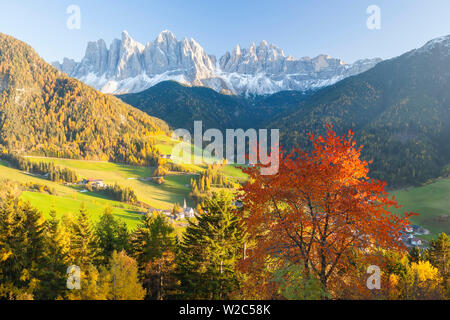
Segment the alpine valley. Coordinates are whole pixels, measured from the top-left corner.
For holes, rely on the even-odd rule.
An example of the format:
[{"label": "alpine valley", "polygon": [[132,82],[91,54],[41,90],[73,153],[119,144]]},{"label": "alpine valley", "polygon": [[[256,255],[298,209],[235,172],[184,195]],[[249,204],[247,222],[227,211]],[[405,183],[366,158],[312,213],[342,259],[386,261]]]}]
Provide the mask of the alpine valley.
[{"label": "alpine valley", "polygon": [[306,91],[282,91],[275,94],[248,98],[241,96],[225,95],[208,88],[190,87],[172,82],[161,83],[140,93],[119,95],[122,100],[150,114],[166,120],[172,127],[192,129],[194,120],[203,120],[205,127],[212,128],[279,128],[281,132],[282,145],[289,148],[296,145],[308,146],[308,132],[322,133],[328,122],[341,134],[350,129],[355,131],[357,141],[365,146],[363,153],[366,160],[373,160],[371,175],[387,181],[391,187],[422,183],[431,178],[449,175],[450,149],[446,142],[450,136],[450,71],[450,36],[432,40],[422,47],[395,58],[380,62],[371,69],[321,89]]},{"label": "alpine valley", "polygon": [[[240,47],[218,59],[205,53],[194,39],[179,41],[167,30],[154,41],[142,46],[125,33],[107,49],[104,40],[89,44],[85,58],[78,63],[68,59],[52,65],[42,59],[28,44],[0,32],[0,299],[63,300],[199,300],[378,299],[448,299],[448,270],[450,183],[450,36],[431,40],[422,47],[388,60],[363,60],[350,65],[327,56],[297,60],[265,42],[245,50]],[[173,155],[183,145],[183,157],[193,150],[191,160],[199,160],[199,146],[172,136],[174,128],[193,130],[194,122],[201,120],[205,129],[280,129],[282,152],[279,162],[272,150],[270,168],[276,167],[276,173],[265,176],[258,166],[207,160],[176,162]],[[382,280],[390,285],[374,293],[367,289],[368,266],[385,265]],[[198,307],[182,302],[173,314],[213,317],[212,307]],[[202,137],[206,145],[212,140],[215,152],[223,145],[217,130]],[[238,312],[231,305],[223,314]],[[79,276],[77,291],[68,286],[76,283]],[[259,312],[269,311],[262,304]]]},{"label": "alpine valley", "polygon": [[[382,6],[331,1],[220,1],[89,1],[2,1],[0,10],[0,303],[13,300],[60,301],[143,301],[142,306],[153,313],[158,307],[167,318],[221,318],[225,315],[267,315],[282,319],[281,311],[289,312],[290,301],[409,300],[450,300],[450,34],[450,20],[446,19],[444,1],[408,4],[385,0]],[[134,38],[124,28],[134,31]]]},{"label": "alpine valley", "polygon": [[[357,143],[364,145],[362,157],[370,162],[370,177],[387,181],[390,190],[419,185],[450,174],[450,148],[447,142],[450,136],[450,36],[432,40],[421,47],[389,60],[367,60],[351,65],[323,56],[312,59],[294,60],[275,47],[264,42],[260,46],[243,49],[239,47],[217,60],[208,54],[193,40],[178,41],[173,34],[165,30],[155,41],[142,46],[125,33],[107,49],[103,41],[90,43],[85,58],[79,63],[66,59],[55,68],[41,59],[28,45],[7,35],[0,35],[0,147],[7,162],[0,162],[0,169],[8,172],[1,175],[16,179],[17,172],[4,166],[13,163],[4,153],[24,154],[32,162],[43,160],[72,170],[84,178],[96,178],[112,185],[116,183],[134,189],[139,204],[167,210],[175,203],[181,204],[186,198],[191,206],[198,198],[190,184],[201,185],[215,181],[220,185],[230,186],[245,179],[245,175],[232,165],[212,170],[206,166],[179,167],[161,159],[169,154],[177,141],[170,139],[170,130],[178,128],[192,129],[195,120],[202,120],[205,128],[232,129],[267,128],[280,129],[282,145],[288,150],[297,145],[309,149],[308,133],[322,134],[330,123],[339,135],[354,130]],[[422,223],[432,230],[446,230],[449,226],[435,223],[434,219]],[[24,171],[34,167],[25,160],[19,168]],[[425,208],[433,216],[441,212]],[[149,182],[153,177],[161,178],[155,183]],[[245,77],[254,79],[249,82],[241,82]],[[127,92],[115,96],[107,93]],[[91,161],[108,161],[101,165]],[[61,194],[73,194],[68,189]],[[21,176],[20,182],[30,178]],[[229,81],[234,76],[240,81]],[[36,195],[29,193],[32,201]]]}]

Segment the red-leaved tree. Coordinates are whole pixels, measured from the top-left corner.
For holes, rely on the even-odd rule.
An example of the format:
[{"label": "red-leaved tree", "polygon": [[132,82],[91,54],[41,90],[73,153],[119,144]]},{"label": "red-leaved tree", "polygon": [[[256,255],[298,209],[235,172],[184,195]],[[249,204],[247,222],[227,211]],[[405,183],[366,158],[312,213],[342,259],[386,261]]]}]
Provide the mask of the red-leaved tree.
[{"label": "red-leaved tree", "polygon": [[302,265],[307,275],[312,275],[318,279],[326,289],[330,280],[348,267],[351,262],[350,255],[358,252],[362,257],[380,249],[405,250],[404,246],[399,239],[408,222],[409,214],[398,215],[391,212],[389,208],[400,208],[394,198],[390,199],[383,182],[373,180],[368,177],[369,163],[361,159],[361,147],[356,147],[351,130],[346,136],[338,136],[333,130],[332,126],[328,126],[327,134],[323,137],[310,136],[313,147],[311,151],[294,150],[288,154],[281,153],[279,173],[267,177],[260,174],[260,166],[250,167],[244,170],[249,176],[249,180],[242,188],[242,201],[248,213],[246,224],[253,245],[249,245],[243,264],[244,269],[251,269],[258,260],[262,263],[271,257]]}]

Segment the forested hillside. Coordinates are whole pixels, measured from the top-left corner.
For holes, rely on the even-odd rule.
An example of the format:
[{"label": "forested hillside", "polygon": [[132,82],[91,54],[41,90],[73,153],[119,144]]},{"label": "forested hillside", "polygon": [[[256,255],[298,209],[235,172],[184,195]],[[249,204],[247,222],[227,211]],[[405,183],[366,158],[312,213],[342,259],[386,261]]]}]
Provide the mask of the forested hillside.
[{"label": "forested hillside", "polygon": [[293,109],[287,114],[273,121],[268,121],[264,126],[282,129],[282,140],[285,146],[308,145],[307,132],[321,133],[326,129],[326,123],[333,124],[338,133],[344,133],[350,129],[356,132],[356,140],[365,146],[364,158],[374,161],[371,167],[371,176],[389,181],[391,187],[419,183],[435,177],[448,174],[448,165],[450,161],[450,147],[448,143],[450,136],[450,54],[449,45],[450,37],[429,43],[421,49],[412,51],[394,59],[382,62],[372,69],[362,74],[344,80],[337,84],[319,91]]},{"label": "forested hillside", "polygon": [[0,148],[12,152],[23,152],[49,156],[114,161],[135,164],[152,164],[157,157],[152,136],[156,134],[168,134],[168,125],[163,121],[150,116],[126,104],[114,97],[102,94],[82,83],[63,74],[42,60],[28,45],[9,36],[0,33]]},{"label": "forested hillside", "polygon": [[251,120],[246,109],[246,101],[234,96],[230,96],[218,93],[212,89],[200,87],[188,87],[172,81],[169,81],[160,83],[155,86],[140,93],[123,95],[117,96],[122,100],[149,114],[165,119],[173,128],[184,128],[192,131],[195,120],[202,120],[205,127],[210,128],[233,128],[237,126],[248,126]]},{"label": "forested hillside", "polygon": [[267,96],[258,96],[247,99],[241,96],[237,96],[221,94],[211,89],[203,87],[188,87],[173,81],[166,81],[158,84],[140,93],[120,95],[117,97],[147,113],[163,119],[169,123],[173,128],[183,128],[193,131],[194,120],[202,120],[205,128],[217,128],[223,130],[231,128],[259,128],[261,123],[279,115],[297,105],[307,97],[309,93],[294,91],[285,91]]}]

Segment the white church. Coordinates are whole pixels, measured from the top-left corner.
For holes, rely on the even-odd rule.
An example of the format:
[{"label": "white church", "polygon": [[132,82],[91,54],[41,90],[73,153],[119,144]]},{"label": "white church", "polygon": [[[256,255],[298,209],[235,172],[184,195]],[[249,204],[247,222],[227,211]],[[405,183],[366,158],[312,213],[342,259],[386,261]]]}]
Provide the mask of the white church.
[{"label": "white church", "polygon": [[195,215],[195,210],[193,208],[189,207],[187,207],[186,201],[184,198],[183,212],[181,213],[184,217],[184,218],[188,219],[189,218],[193,218]]}]

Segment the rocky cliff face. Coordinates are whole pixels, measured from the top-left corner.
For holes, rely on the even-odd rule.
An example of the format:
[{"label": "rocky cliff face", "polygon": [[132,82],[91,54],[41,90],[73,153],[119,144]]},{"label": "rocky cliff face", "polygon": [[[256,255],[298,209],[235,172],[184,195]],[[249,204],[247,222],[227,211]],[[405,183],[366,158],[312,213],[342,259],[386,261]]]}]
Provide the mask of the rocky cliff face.
[{"label": "rocky cliff face", "polygon": [[350,65],[346,64],[342,60],[323,55],[313,58],[303,58],[298,60],[290,56],[286,56],[282,50],[264,41],[258,46],[252,45],[247,50],[237,46],[232,52],[228,52],[219,59],[206,53],[202,47],[192,38],[179,41],[170,31],[164,31],[153,41],[143,45],[132,39],[125,30],[121,40],[115,39],[108,49],[103,40],[89,43],[84,58],[79,62],[65,58],[62,63],[57,62],[53,64],[62,71],[106,93],[132,93],[142,91],[162,81],[173,80],[189,85],[210,87],[217,91],[236,94],[253,95],[271,94],[282,90],[310,90],[330,85],[349,76],[364,72],[377,64],[381,59],[372,59],[362,60]]}]

